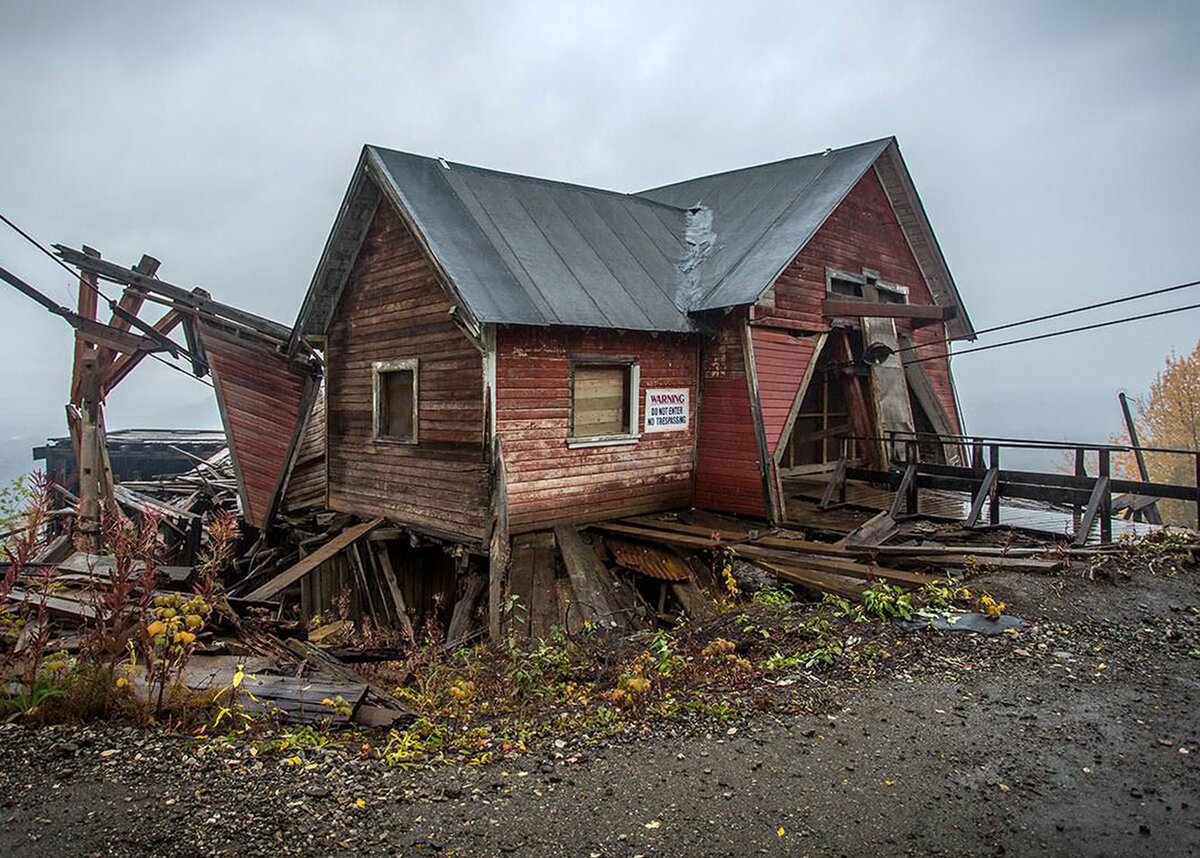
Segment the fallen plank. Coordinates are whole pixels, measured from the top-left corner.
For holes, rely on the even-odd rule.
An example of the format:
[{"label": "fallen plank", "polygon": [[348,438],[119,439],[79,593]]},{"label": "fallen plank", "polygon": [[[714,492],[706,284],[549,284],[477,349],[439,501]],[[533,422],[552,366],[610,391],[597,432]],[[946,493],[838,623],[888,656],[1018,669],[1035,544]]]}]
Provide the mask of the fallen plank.
[{"label": "fallen plank", "polygon": [[350,527],[285,571],[277,575],[245,597],[249,600],[261,600],[266,599],[294,583],[383,523],[383,518],[375,519]]},{"label": "fallen plank", "polygon": [[857,547],[873,547],[878,546],[896,533],[899,528],[897,523],[889,512],[883,511],[870,519],[857,529],[839,540],[838,545]]},{"label": "fallen plank", "polygon": [[792,566],[783,566],[760,558],[750,561],[787,582],[820,592],[836,595],[855,600],[861,600],[865,586],[843,578],[818,571],[799,568]]},{"label": "fallen plank", "polygon": [[446,639],[448,643],[457,641],[468,633],[474,609],[487,584],[487,578],[482,575],[472,575],[468,578],[463,594],[455,604],[447,630]]},{"label": "fallen plank", "polygon": [[616,613],[605,587],[607,571],[594,551],[583,540],[574,526],[561,525],[555,528],[555,536],[559,551],[575,594],[576,602],[584,622],[607,623]]},{"label": "fallen plank", "polygon": [[783,566],[793,566],[848,578],[870,581],[880,580],[908,587],[919,587],[942,580],[936,576],[887,568],[872,564],[863,564],[818,556],[788,555],[777,552],[738,553],[740,557],[755,564],[760,560]]},{"label": "fallen plank", "polygon": [[688,617],[692,619],[699,619],[713,615],[713,607],[711,601],[706,597],[691,579],[681,581],[670,581],[671,592],[680,604]]},{"label": "fallen plank", "polygon": [[1064,563],[1053,560],[1040,560],[1024,557],[1012,557],[968,554],[954,554],[914,555],[894,558],[905,563],[918,563],[922,565],[964,567],[970,565],[976,565],[982,568],[1047,573],[1056,571],[1062,567]]}]

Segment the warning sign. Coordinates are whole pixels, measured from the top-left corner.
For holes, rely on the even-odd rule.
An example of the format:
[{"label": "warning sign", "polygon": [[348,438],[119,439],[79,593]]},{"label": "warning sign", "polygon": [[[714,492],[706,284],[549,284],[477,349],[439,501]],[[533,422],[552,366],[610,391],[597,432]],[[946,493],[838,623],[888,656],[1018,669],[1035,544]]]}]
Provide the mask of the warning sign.
[{"label": "warning sign", "polygon": [[687,430],[689,421],[689,389],[647,389],[645,399],[645,425],[645,433]]}]

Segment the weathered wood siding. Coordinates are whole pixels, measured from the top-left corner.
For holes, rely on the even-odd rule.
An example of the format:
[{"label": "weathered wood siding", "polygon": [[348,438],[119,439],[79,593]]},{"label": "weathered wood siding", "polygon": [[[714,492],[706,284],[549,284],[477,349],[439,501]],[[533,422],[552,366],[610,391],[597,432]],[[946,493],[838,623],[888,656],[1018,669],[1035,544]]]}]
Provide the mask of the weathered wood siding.
[{"label": "weathered wood siding", "polygon": [[285,357],[275,347],[256,339],[240,337],[201,322],[199,330],[211,368],[215,389],[239,485],[245,520],[255,527],[264,527],[280,488],[293,443],[299,430],[302,409],[307,407],[315,379],[307,369]]},{"label": "weathered wood siding", "polygon": [[[697,350],[694,336],[559,328],[501,327],[496,336],[497,431],[503,451],[506,474],[509,527],[515,533],[567,523],[578,523],[692,505],[695,453]],[[639,421],[643,421],[646,388],[689,388],[691,412],[687,431],[645,433],[635,445],[570,448],[570,363],[572,354],[638,357],[640,369]]]},{"label": "weathered wood siding", "polygon": [[794,403],[799,395],[819,337],[815,336],[798,337],[781,330],[760,327],[751,329],[755,363],[765,432],[769,454],[774,455],[781,444],[787,443],[782,434]]},{"label": "weathered wood siding", "polygon": [[324,384],[323,380],[316,395],[294,459],[285,489],[282,504],[283,510],[298,511],[324,506],[327,479],[326,462],[326,414]]},{"label": "weathered wood siding", "polygon": [[[327,342],[329,504],[333,509],[369,516],[384,516],[395,522],[472,541],[483,540],[487,506],[487,465],[484,442],[483,363],[481,353],[451,320],[449,302],[421,248],[388,203],[380,204],[331,321]],[[418,444],[404,444],[373,439],[372,362],[418,358]]]},{"label": "weathered wood siding", "polygon": [[[879,272],[882,281],[908,287],[910,304],[930,305],[934,303],[918,266],[875,171],[870,169],[862,178],[804,248],[778,278],[772,289],[755,308],[755,319],[780,321],[800,329],[819,330],[826,326],[821,314],[821,302],[826,298],[826,267],[858,274],[865,267]],[[948,361],[931,360],[922,364],[939,398],[951,420],[960,427]],[[916,351],[921,356],[947,354],[944,325],[937,323],[913,329],[911,320],[897,319],[897,331],[912,335],[915,345],[939,343]]]},{"label": "weathered wood siding", "polygon": [[716,336],[704,342],[701,361],[701,388],[697,453],[696,505],[706,509],[766,517],[767,507],[745,362],[743,337],[744,321],[740,313],[725,318]]}]

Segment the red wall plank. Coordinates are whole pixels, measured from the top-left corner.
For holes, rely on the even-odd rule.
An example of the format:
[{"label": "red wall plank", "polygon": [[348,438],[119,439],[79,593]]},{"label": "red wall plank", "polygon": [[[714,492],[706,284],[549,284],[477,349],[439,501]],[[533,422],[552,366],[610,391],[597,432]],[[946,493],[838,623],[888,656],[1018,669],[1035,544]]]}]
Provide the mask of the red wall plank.
[{"label": "red wall plank", "polygon": [[[510,529],[516,532],[692,505],[695,452],[697,352],[693,336],[585,329],[502,327],[497,331],[496,393],[497,430],[505,462]],[[688,430],[644,434],[635,445],[570,449],[570,358],[571,354],[637,356],[640,368],[639,421],[644,426],[645,391],[649,388],[688,388],[691,409]]]},{"label": "red wall plank", "polygon": [[773,456],[782,442],[782,432],[813,356],[818,336],[797,337],[780,330],[765,328],[752,328],[753,350],[765,431],[769,451]]},{"label": "red wall plank", "polygon": [[704,344],[701,369],[701,396],[697,450],[696,505],[706,509],[763,517],[768,514],[759,459],[741,336],[743,321],[739,315],[730,315],[719,329],[716,336]]},{"label": "red wall plank", "polygon": [[298,428],[310,374],[270,345],[258,340],[238,337],[200,322],[200,333],[210,364],[232,455],[241,484],[244,519],[255,527],[263,527],[281,479],[292,440]]}]

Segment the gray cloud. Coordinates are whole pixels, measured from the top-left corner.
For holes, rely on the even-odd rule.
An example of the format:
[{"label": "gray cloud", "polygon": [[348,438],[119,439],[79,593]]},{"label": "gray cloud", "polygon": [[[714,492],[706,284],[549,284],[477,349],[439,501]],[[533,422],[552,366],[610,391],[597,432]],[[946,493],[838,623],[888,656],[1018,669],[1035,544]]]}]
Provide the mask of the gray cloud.
[{"label": "gray cloud", "polygon": [[[969,3],[478,3],[97,4],[4,3],[0,11],[0,209],[48,241],[92,244],[117,261],[132,263],[145,251],[163,260],[160,276],[289,323],[295,315],[361,145],[368,142],[504,169],[626,190],[896,133],[974,319],[981,326],[1197,276],[1200,271],[1200,81],[1192,59],[1200,22],[1195,3]],[[971,430],[1099,439],[1120,428],[1115,390],[1144,388],[1170,349],[1190,349],[1200,331],[1196,315],[1183,315],[1127,328],[966,357],[955,366]],[[0,385],[5,406],[0,426],[6,475],[31,438],[62,432],[71,339],[68,328],[10,290],[0,293]],[[109,406],[110,425],[216,425],[210,390],[156,365],[145,365],[118,389]],[[0,261],[64,301],[71,301],[69,278],[10,234],[0,233]]]}]

